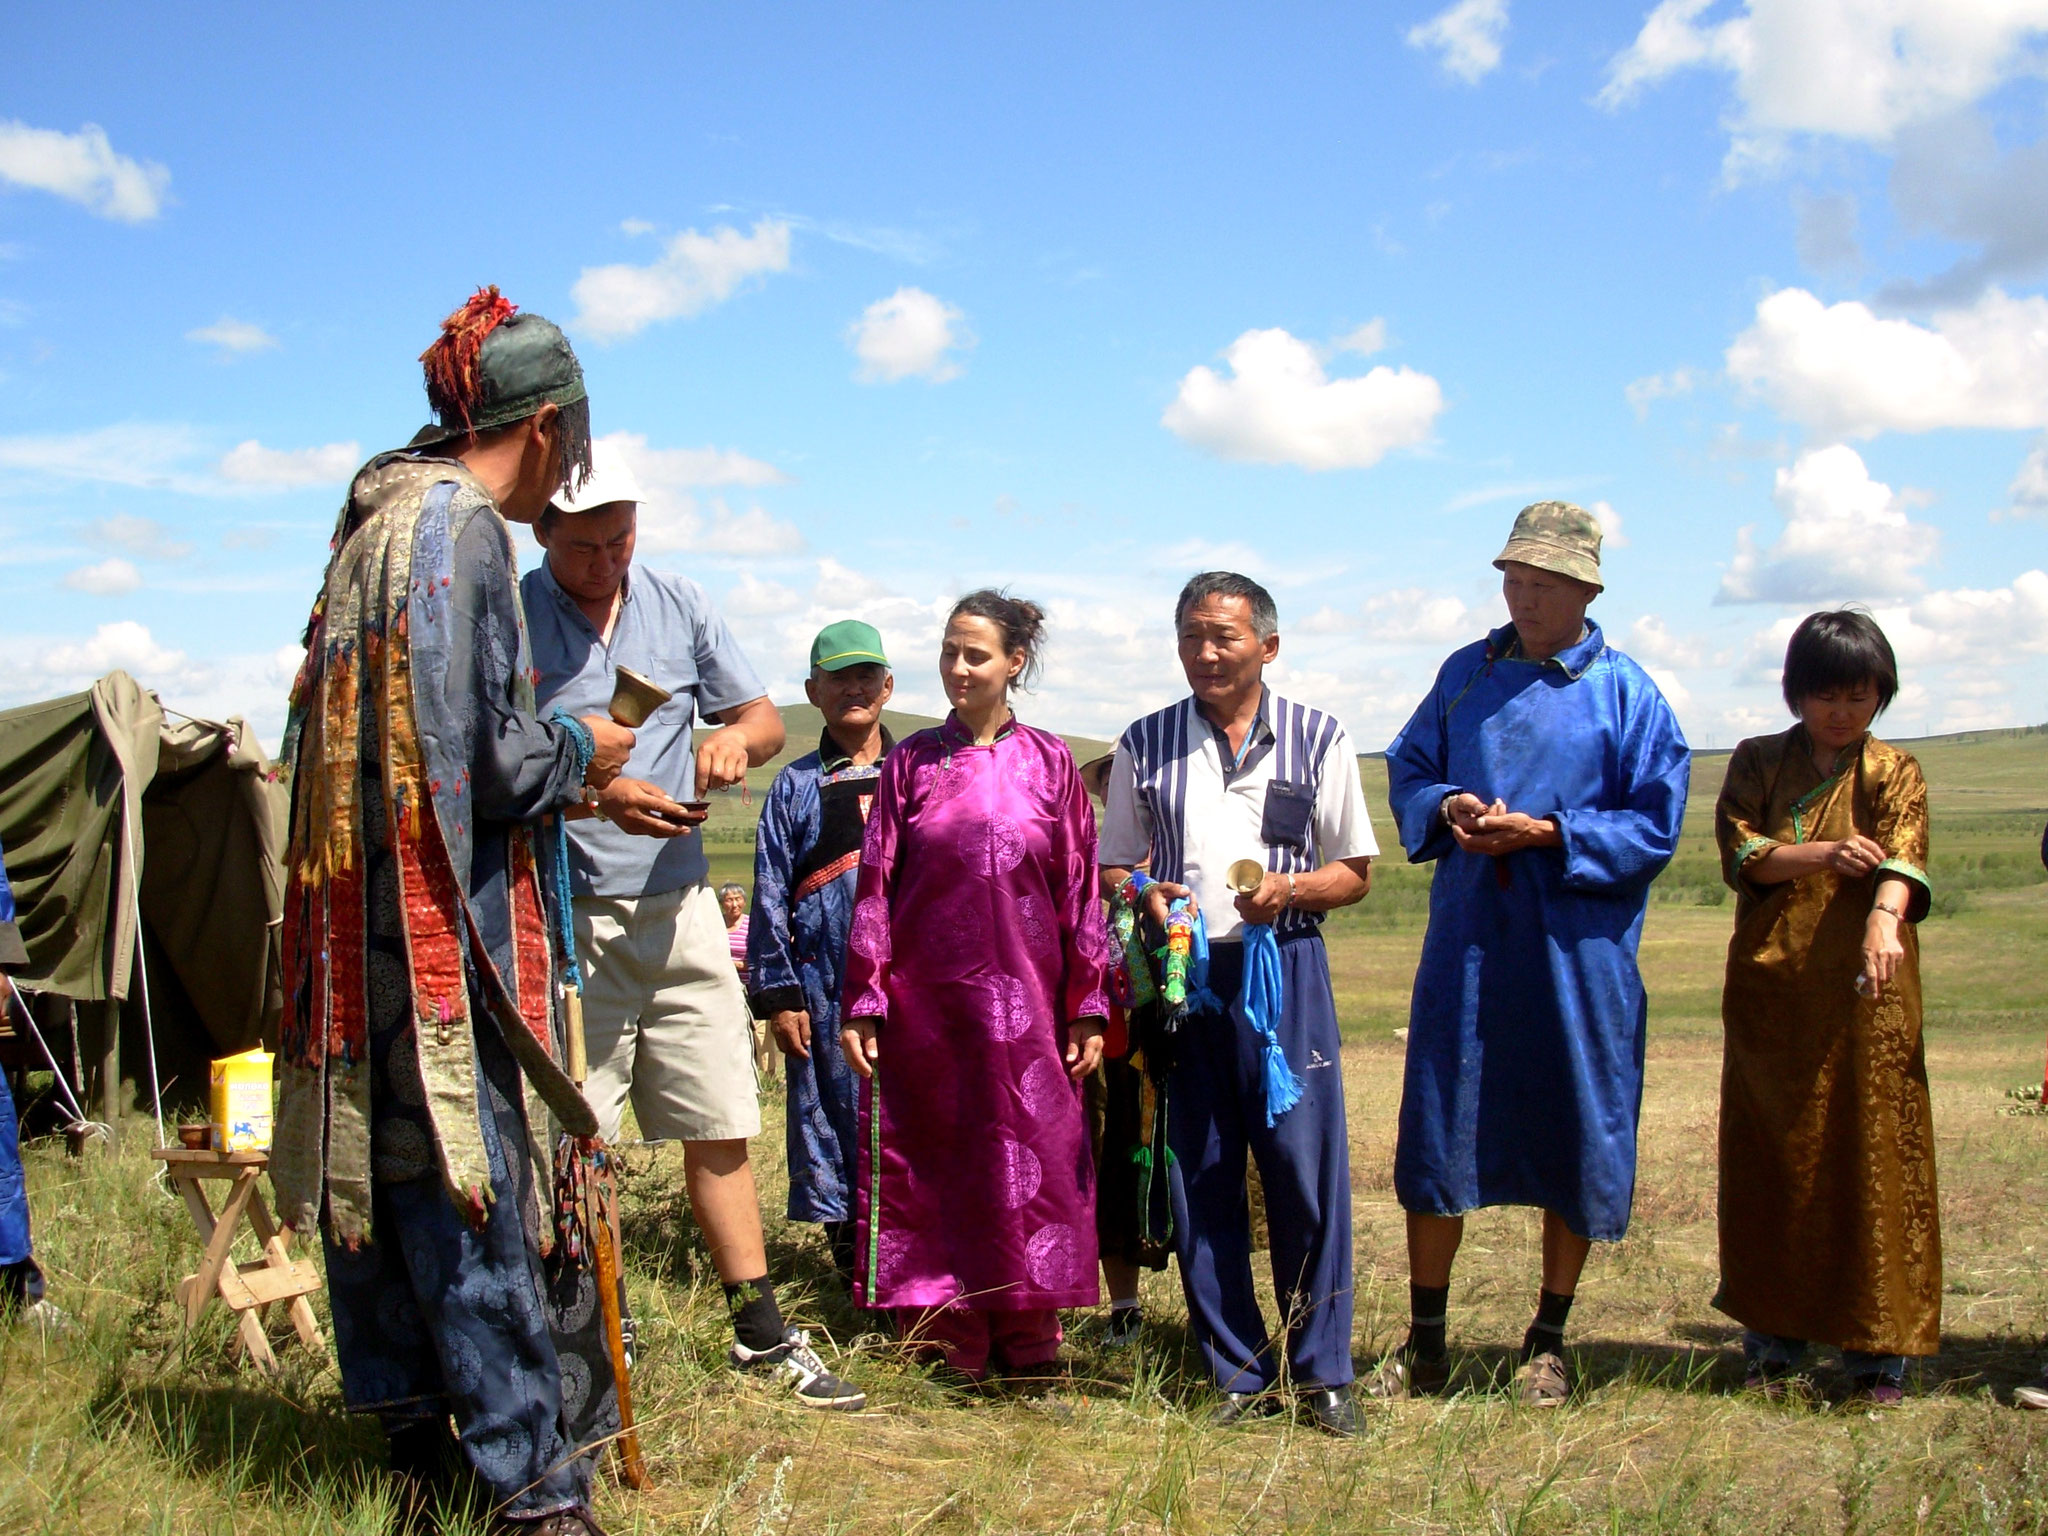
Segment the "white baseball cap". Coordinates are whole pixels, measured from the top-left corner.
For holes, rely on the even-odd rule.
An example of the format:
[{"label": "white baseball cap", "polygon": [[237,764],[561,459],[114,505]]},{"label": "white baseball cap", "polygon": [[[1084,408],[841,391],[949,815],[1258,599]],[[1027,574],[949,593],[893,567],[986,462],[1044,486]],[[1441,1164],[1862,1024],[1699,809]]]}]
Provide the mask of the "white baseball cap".
[{"label": "white baseball cap", "polygon": [[552,500],[553,509],[564,514],[577,514],[615,503],[641,503],[644,499],[641,486],[616,443],[606,439],[597,439],[592,444],[592,468],[589,477],[573,495],[566,489],[557,491]]}]

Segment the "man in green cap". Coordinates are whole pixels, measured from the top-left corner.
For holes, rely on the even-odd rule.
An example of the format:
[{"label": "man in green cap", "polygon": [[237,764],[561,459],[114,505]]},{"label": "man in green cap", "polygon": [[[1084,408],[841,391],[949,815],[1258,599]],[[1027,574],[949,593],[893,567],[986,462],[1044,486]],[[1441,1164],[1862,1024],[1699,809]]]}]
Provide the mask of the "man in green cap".
[{"label": "man in green cap", "polygon": [[812,644],[806,695],[824,718],[818,749],[781,769],[765,801],[757,840],[756,878],[748,946],[749,989],[754,1015],[769,1019],[777,1045],[787,1058],[788,1220],[823,1223],[837,1267],[850,1290],[853,1271],[858,1082],[838,1047],[841,985],[865,825],[879,782],[881,760],[893,744],[882,717],[894,685],[879,633],[864,621],[844,620],[824,627]]},{"label": "man in green cap", "polygon": [[337,525],[323,591],[312,612],[282,752],[293,786],[282,947],[286,1004],[278,1062],[282,1093],[271,1167],[283,1219],[301,1233],[320,1227],[346,1404],[381,1417],[415,1514],[477,1498],[503,1530],[545,1536],[593,1536],[590,1453],[619,1427],[590,1269],[538,1254],[552,1236],[553,1178],[537,1178],[529,1156],[528,1089],[574,1134],[594,1132],[594,1114],[568,1074],[557,992],[557,834],[542,821],[613,785],[635,738],[603,714],[540,716],[533,701],[507,520],[527,523],[589,468],[588,409],[580,367],[560,330],[487,288],[450,316],[422,360],[436,421],[406,451],[377,455],[356,474]]},{"label": "man in green cap", "polygon": [[[641,490],[615,442],[598,442],[589,483],[557,495],[534,529],[547,555],[521,582],[542,706],[580,713],[605,710],[622,669],[640,673],[671,693],[639,726],[623,779],[595,797],[596,816],[570,825],[570,869],[589,1061],[587,1091],[603,1136],[616,1139],[629,1102],[641,1137],[682,1141],[687,1197],[725,1291],[734,1331],[728,1358],[734,1368],[773,1377],[803,1406],[857,1411],[864,1394],[825,1367],[804,1330],[785,1323],[771,1278],[748,1142],[762,1129],[750,1017],[700,833],[708,792],[730,788],[782,750],[785,728],[762,683],[705,589],[686,577],[650,568],[634,558]],[[697,741],[692,730],[700,716],[713,726]]]},{"label": "man in green cap", "polygon": [[1555,1407],[1568,1397],[1563,1332],[1590,1243],[1624,1237],[1633,1197],[1647,1007],[1636,956],[1650,883],[1675,853],[1688,788],[1689,752],[1670,707],[1642,667],[1609,646],[1586,610],[1602,589],[1599,524],[1589,512],[1564,502],[1525,507],[1497,561],[1511,622],[1448,658],[1432,691],[1388,749],[1389,797],[1410,862],[1436,862],[1425,941],[1414,987],[1393,1181],[1408,1222],[1411,1334],[1375,1371],[1368,1390],[1382,1399],[1441,1389],[1449,1378],[1445,1302],[1466,1211],[1499,1204],[1535,1205],[1544,1211],[1538,1308],[1523,1341],[1519,1393],[1529,1407]]}]

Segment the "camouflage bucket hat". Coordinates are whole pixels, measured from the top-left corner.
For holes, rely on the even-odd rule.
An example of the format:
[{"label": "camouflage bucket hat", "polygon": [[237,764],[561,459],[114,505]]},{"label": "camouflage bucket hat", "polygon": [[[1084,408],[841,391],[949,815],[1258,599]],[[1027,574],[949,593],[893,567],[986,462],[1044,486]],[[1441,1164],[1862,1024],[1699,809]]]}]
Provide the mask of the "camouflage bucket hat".
[{"label": "camouflage bucket hat", "polygon": [[1528,505],[1518,515],[1508,542],[1493,564],[1500,569],[1512,561],[1561,574],[1604,590],[1599,563],[1602,535],[1598,521],[1586,510],[1568,502],[1546,501]]}]

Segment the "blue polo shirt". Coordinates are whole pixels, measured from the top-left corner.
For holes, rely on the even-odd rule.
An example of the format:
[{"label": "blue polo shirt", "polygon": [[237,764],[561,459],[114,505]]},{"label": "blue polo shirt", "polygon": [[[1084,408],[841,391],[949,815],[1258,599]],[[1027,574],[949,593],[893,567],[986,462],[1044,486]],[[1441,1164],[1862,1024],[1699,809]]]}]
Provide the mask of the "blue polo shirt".
[{"label": "blue polo shirt", "polygon": [[[702,587],[687,578],[651,571],[636,562],[629,567],[609,646],[543,561],[520,581],[541,716],[560,708],[576,716],[607,715],[619,665],[640,673],[675,693],[641,726],[623,774],[648,781],[680,801],[694,798],[695,762],[692,731],[695,721],[765,696],[766,690]],[[576,896],[635,897],[670,892],[707,879],[709,869],[698,830],[669,840],[632,835],[606,822],[586,818],[569,824],[572,877]]]}]

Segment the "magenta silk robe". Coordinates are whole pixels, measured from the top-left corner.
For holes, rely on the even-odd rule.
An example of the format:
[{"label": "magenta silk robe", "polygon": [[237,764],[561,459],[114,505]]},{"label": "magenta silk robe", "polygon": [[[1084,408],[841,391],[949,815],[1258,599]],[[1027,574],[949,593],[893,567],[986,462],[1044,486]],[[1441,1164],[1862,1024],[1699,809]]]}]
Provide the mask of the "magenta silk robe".
[{"label": "magenta silk robe", "polygon": [[1107,935],[1095,889],[1096,821],[1070,753],[1059,737],[1016,723],[989,746],[976,746],[954,716],[941,725],[909,736],[886,758],[865,836],[846,970],[843,1016],[883,1018],[877,1076],[861,1093],[856,1302],[865,1306],[1037,1309],[1095,1305],[1098,1299],[1093,1167],[1079,1089],[1063,1062],[1068,1022],[1106,1014]]}]

